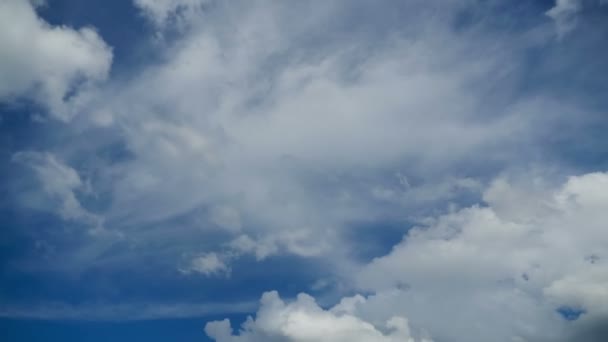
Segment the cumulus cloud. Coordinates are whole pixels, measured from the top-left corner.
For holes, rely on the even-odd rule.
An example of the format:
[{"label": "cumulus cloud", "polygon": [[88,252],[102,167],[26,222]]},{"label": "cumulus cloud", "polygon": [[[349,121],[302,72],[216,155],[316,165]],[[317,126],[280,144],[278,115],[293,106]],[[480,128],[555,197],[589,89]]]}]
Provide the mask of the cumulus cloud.
[{"label": "cumulus cloud", "polygon": [[244,341],[255,342],[270,341],[303,342],[397,342],[431,342],[431,339],[414,339],[411,334],[407,319],[400,317],[393,317],[386,321],[381,327],[377,327],[373,324],[353,315],[355,305],[365,301],[364,297],[345,298],[343,302],[328,310],[319,307],[313,298],[305,294],[300,294],[295,301],[286,304],[275,291],[263,294],[260,307],[255,318],[249,318],[243,325],[237,335],[233,335],[229,320],[218,321],[207,323],[204,331],[217,342],[231,342]]},{"label": "cumulus cloud", "polygon": [[571,31],[576,27],[579,13],[587,6],[594,5],[604,5],[608,4],[608,1],[604,0],[556,0],[554,6],[545,13],[555,21],[558,36],[562,37]]},{"label": "cumulus cloud", "polygon": [[[7,0],[0,3],[0,44],[3,48],[0,52],[0,73],[3,79],[0,83],[0,101],[9,102],[19,98],[26,98],[32,100],[49,110],[54,117],[63,120],[68,120],[77,114],[78,104],[86,98],[87,89],[97,82],[105,80],[108,74],[112,59],[112,51],[92,28],[82,28],[77,30],[66,26],[53,26],[38,17],[31,1]],[[37,6],[43,2],[34,2]]]},{"label": "cumulus cloud", "polygon": [[[599,319],[606,320],[608,303],[608,263],[608,231],[605,226],[608,201],[608,173],[592,173],[569,178],[563,185],[548,189],[538,189],[510,183],[504,179],[497,179],[486,192],[487,205],[478,205],[432,219],[426,225],[412,230],[388,255],[376,259],[366,266],[358,277],[360,285],[377,293],[368,303],[368,312],[376,317],[406,313],[413,325],[431,331],[436,338],[448,338],[452,341],[514,341],[563,340],[569,331]],[[561,308],[583,312],[577,322],[569,323],[555,311]]]}]

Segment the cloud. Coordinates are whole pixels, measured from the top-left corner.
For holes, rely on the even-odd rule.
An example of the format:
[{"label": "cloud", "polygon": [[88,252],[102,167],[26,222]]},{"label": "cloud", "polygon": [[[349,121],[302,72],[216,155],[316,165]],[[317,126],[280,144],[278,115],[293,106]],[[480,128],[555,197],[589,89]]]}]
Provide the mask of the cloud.
[{"label": "cloud", "polygon": [[0,3],[0,43],[3,47],[0,53],[0,73],[3,79],[0,83],[0,102],[10,102],[20,98],[30,99],[49,110],[52,116],[61,120],[68,120],[77,114],[78,103],[84,101],[87,92],[95,83],[105,80],[108,75],[112,59],[112,51],[92,28],[82,28],[77,30],[66,26],[52,26],[37,16],[31,1],[7,0]]},{"label": "cloud", "polygon": [[[289,6],[273,2],[218,3],[208,8],[209,15],[198,16],[193,2],[137,2],[140,8],[167,14],[179,7],[189,25],[165,45],[156,46],[157,62],[142,66],[132,77],[112,79],[83,109],[77,130],[103,131],[105,139],[87,141],[82,151],[75,143],[69,152],[83,160],[93,160],[96,191],[110,197],[101,214],[111,228],[135,236],[138,242],[158,237],[145,227],[156,225],[173,226],[172,220],[182,220],[181,241],[205,240],[210,245],[184,246],[188,255],[213,252],[222,257],[224,245],[234,254],[254,254],[259,261],[271,255],[288,253],[303,257],[325,256],[339,264],[350,253],[340,239],[352,223],[389,214],[401,221],[419,215],[418,211],[446,201],[456,201],[464,193],[478,193],[481,182],[464,172],[454,175],[452,170],[464,164],[518,164],[522,145],[534,145],[538,135],[569,115],[570,109],[544,93],[502,100],[500,94],[514,93],[512,80],[521,76],[527,46],[513,32],[498,41],[483,28],[484,22],[476,23],[470,30],[458,31],[450,24],[467,5],[465,1],[435,7],[422,2],[405,3],[399,10],[400,20],[380,25],[377,20],[362,21],[362,30],[350,33],[343,28],[355,25],[348,20],[365,10],[382,19],[388,10],[371,6],[363,8],[344,2]],[[113,150],[118,144],[129,158],[113,160],[98,158],[97,151]],[[433,12],[432,21],[422,20],[418,10]],[[407,185],[397,184],[395,174],[407,175]],[[172,252],[177,265],[182,254]]]},{"label": "cloud", "polygon": [[224,274],[228,277],[231,271],[228,265],[215,253],[208,253],[197,257],[190,260],[189,265],[185,267],[180,269],[181,272],[186,274],[195,273],[199,273],[207,276]]},{"label": "cloud", "polygon": [[[531,132],[535,120],[544,121],[543,114],[564,112],[550,98],[518,100],[517,106],[491,106],[485,94],[488,84],[509,88],[508,82],[502,82],[520,63],[519,47],[508,39],[489,50],[497,41],[477,31],[459,34],[448,23],[458,12],[457,5],[441,6],[431,24],[421,22],[414,9],[427,9],[419,3],[406,4],[401,11],[411,25],[393,25],[376,30],[377,22],[361,23],[370,27],[351,40],[328,38],[320,27],[335,29],[338,36],[345,34],[333,21],[361,10],[346,3],[289,6],[272,2],[239,2],[229,6],[222,2],[210,7],[206,16],[187,15],[188,27],[159,51],[159,62],[148,66],[127,82],[116,82],[99,112],[112,113],[110,123],[132,158],[100,172],[110,174],[112,202],[106,216],[118,226],[131,227],[166,221],[200,211],[196,225],[201,229],[222,228],[232,234],[216,246],[244,235],[264,245],[255,252],[258,257],[272,253],[291,253],[303,256],[316,256],[342,247],[331,243],[349,223],[379,215],[378,196],[395,194],[391,205],[409,207],[419,198],[430,204],[447,200],[477,188],[476,181],[445,171],[465,158],[490,155],[495,160],[516,152],[515,146],[535,137]],[[408,193],[386,187],[384,175],[402,172],[417,182]],[[428,24],[430,30],[420,32],[416,28]]]},{"label": "cloud", "polygon": [[257,302],[204,302],[200,303],[186,302],[180,303],[176,302],[168,303],[161,301],[131,302],[123,301],[119,303],[90,303],[68,304],[60,302],[40,302],[33,305],[21,306],[4,303],[0,311],[0,317],[5,318],[35,319],[48,320],[81,320],[122,322],[134,320],[150,320],[172,318],[180,318],[199,317],[216,314],[217,312],[237,314],[244,314],[252,312],[256,308]]},{"label": "cloud", "polygon": [[559,37],[562,37],[567,34],[575,28],[577,24],[578,16],[585,7],[592,5],[604,5],[608,4],[608,1],[604,0],[555,0],[555,5],[545,13],[555,21],[557,32]]},{"label": "cloud", "polygon": [[[504,179],[497,179],[485,193],[486,205],[477,205],[429,220],[428,224],[412,230],[404,238],[388,255],[375,259],[358,276],[359,285],[376,292],[367,302],[368,314],[380,319],[389,315],[406,314],[413,326],[429,330],[438,340],[448,338],[452,341],[511,341],[517,338],[530,341],[549,340],[560,341],[571,332],[591,322],[608,317],[608,258],[608,233],[605,228],[608,199],[608,173],[591,173],[569,178],[562,186],[531,186],[530,182],[526,184],[512,184]],[[568,323],[555,310],[565,307],[584,312],[577,321]]]},{"label": "cloud", "polygon": [[240,235],[228,243],[230,249],[235,255],[248,254],[254,254],[257,260],[262,260],[269,256],[277,253],[279,249],[276,239],[272,239],[271,237],[256,241],[247,235]]},{"label": "cloud", "polygon": [[48,195],[48,201],[55,204],[50,205],[57,214],[65,220],[69,220],[83,223],[89,226],[91,232],[99,232],[103,231],[103,218],[86,210],[81,204],[77,196],[77,192],[86,193],[88,187],[86,183],[82,181],[77,171],[60,161],[52,154],[39,152],[27,151],[14,154],[12,160],[31,168],[35,173],[42,188],[44,194]]},{"label": "cloud", "polygon": [[39,7],[48,5],[47,4],[47,0],[29,0],[32,5],[34,5],[34,7]]},{"label": "cloud", "polygon": [[[375,292],[348,321],[360,327],[367,321],[384,338],[390,335],[385,324],[393,315],[406,317],[413,328],[427,329],[441,337],[466,335],[468,329],[489,340],[537,334],[527,323],[536,322],[539,329],[563,325],[556,308],[562,306],[585,307],[581,322],[596,313],[586,292],[602,293],[586,283],[602,284],[601,274],[554,270],[543,278],[534,273],[545,251],[558,261],[566,257],[555,252],[558,235],[530,233],[564,225],[549,218],[565,214],[552,193],[555,187],[515,186],[510,180],[499,178],[480,196],[487,184],[501,172],[561,158],[554,141],[590,151],[580,139],[590,139],[585,126],[602,115],[591,106],[558,92],[569,72],[566,66],[539,68],[536,61],[553,61],[553,65],[578,65],[576,55],[554,52],[543,17],[523,20],[500,1],[397,1],[386,7],[363,1],[300,2],[252,1],[215,2],[138,0],[134,3],[155,25],[151,34],[169,33],[170,39],[134,49],[149,52],[151,58],[89,92],[89,85],[75,86],[81,95],[72,96],[71,77],[50,80],[36,68],[61,62],[62,76],[85,74],[91,82],[102,81],[109,67],[108,48],[92,30],[54,27],[41,23],[27,3],[5,2],[27,14],[40,34],[69,37],[68,57],[37,61],[33,70],[22,67],[18,78],[42,85],[26,95],[55,109],[56,116],[66,120],[77,112],[82,116],[52,133],[57,136],[47,154],[16,157],[34,168],[47,198],[43,206],[71,220],[102,216],[104,225],[126,236],[124,244],[90,238],[64,249],[56,263],[64,273],[104,265],[103,273],[127,266],[157,275],[157,267],[181,280],[213,282],[238,277],[240,257],[281,262],[281,257],[306,260],[311,267],[296,272],[321,274],[331,292],[335,277],[351,292],[351,275],[369,261],[352,258],[369,238],[351,232],[363,221],[383,245],[364,258],[379,257],[357,276],[357,286]],[[412,221],[421,226],[390,254],[382,257],[393,243],[385,222],[398,223],[397,235],[407,232]],[[79,199],[88,186],[103,197],[93,215]],[[601,249],[579,258],[602,266]],[[244,277],[266,276],[270,271],[248,266]],[[495,318],[495,322],[470,326],[481,318]],[[517,281],[533,289],[534,296],[523,290]],[[583,76],[603,74],[585,71]]]},{"label": "cloud", "polygon": [[[237,335],[233,334],[228,320],[208,323],[206,333],[217,341],[377,341],[408,340],[411,326],[413,331],[426,332],[435,339],[454,341],[572,341],[575,336],[588,336],[589,341],[601,341],[606,332],[599,327],[608,320],[608,235],[605,226],[608,203],[608,173],[590,173],[569,178],[561,185],[541,179],[500,177],[493,182],[484,193],[485,203],[429,219],[425,225],[411,230],[389,254],[375,259],[358,271],[354,277],[360,289],[374,293],[368,297],[346,297],[330,310],[322,310],[309,295],[300,295],[293,303],[285,304],[274,291],[264,294],[257,317],[246,321]],[[397,316],[405,329],[386,335],[387,327],[377,322],[395,322]]]},{"label": "cloud", "polygon": [[276,291],[265,293],[262,297],[260,307],[255,318],[249,318],[243,325],[238,335],[233,335],[229,320],[218,321],[207,323],[204,331],[217,342],[229,342],[246,341],[253,342],[260,341],[310,342],[314,341],[325,342],[389,342],[393,341],[416,342],[432,342],[428,339],[414,339],[411,335],[407,319],[400,317],[392,317],[379,328],[353,315],[353,306],[365,301],[361,296],[344,299],[342,303],[329,310],[325,310],[318,306],[312,297],[301,293],[294,302],[288,303],[283,302]]}]

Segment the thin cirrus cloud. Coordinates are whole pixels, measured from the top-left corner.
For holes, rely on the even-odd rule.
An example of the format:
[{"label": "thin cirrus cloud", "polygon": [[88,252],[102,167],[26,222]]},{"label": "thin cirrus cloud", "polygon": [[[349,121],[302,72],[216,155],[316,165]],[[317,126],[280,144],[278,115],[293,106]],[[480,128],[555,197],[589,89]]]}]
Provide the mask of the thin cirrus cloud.
[{"label": "thin cirrus cloud", "polygon": [[13,155],[12,161],[26,166],[32,170],[38,179],[39,183],[42,187],[43,192],[42,196],[34,196],[35,200],[30,200],[29,203],[38,205],[40,209],[45,210],[45,209],[58,214],[62,219],[82,222],[88,225],[92,232],[103,230],[103,223],[101,218],[85,209],[80,202],[77,196],[77,192],[87,192],[88,188],[86,184],[75,170],[59,161],[54,155],[47,153],[24,151]]},{"label": "thin cirrus cloud", "polygon": [[[13,81],[0,83],[0,100],[6,103],[29,101],[61,124],[61,129],[47,131],[49,146],[12,151],[11,167],[28,169],[12,187],[16,211],[53,213],[63,223],[83,227],[81,231],[58,229],[35,238],[46,250],[43,262],[35,253],[23,257],[28,270],[51,270],[72,280],[94,268],[99,279],[132,269],[144,280],[158,274],[159,282],[207,284],[215,289],[252,281],[276,285],[279,274],[258,265],[306,260],[307,270],[290,270],[294,274],[310,272],[315,281],[288,285],[297,292],[314,292],[320,305],[307,294],[283,301],[275,291],[264,294],[258,312],[235,333],[226,320],[207,324],[206,333],[218,341],[430,341],[557,341],[587,334],[585,329],[605,320],[607,235],[600,222],[604,222],[606,174],[565,158],[560,146],[596,153],[598,139],[587,129],[604,125],[600,102],[582,101],[597,89],[589,86],[583,95],[577,85],[597,84],[597,63],[586,63],[584,71],[570,66],[589,57],[567,47],[592,45],[597,36],[577,32],[575,22],[585,20],[585,6],[601,8],[602,2],[558,1],[550,8],[531,4],[509,5],[502,1],[421,1],[391,2],[385,6],[363,1],[288,3],[264,1],[136,0],[132,3],[149,22],[150,39],[139,42],[150,55],[128,74],[110,76],[112,49],[94,29],[53,26],[38,16],[33,2],[10,1],[0,4],[1,41],[12,48],[1,51],[0,69]],[[146,282],[133,278],[133,284],[117,283],[110,297],[122,303],[118,316],[133,316],[128,303],[144,311],[136,317],[187,316],[199,311],[180,304],[155,310],[121,294]],[[202,300],[192,292],[176,290],[175,301]],[[373,233],[378,243],[351,232],[360,225]],[[403,239],[383,240],[389,222]],[[66,306],[70,312],[88,312],[95,318],[94,309]],[[24,44],[16,32],[29,33],[32,44]],[[231,311],[230,305],[216,304],[217,311]],[[156,303],[153,290],[141,297]],[[245,303],[240,293],[223,293]],[[365,244],[372,255],[356,253]],[[53,128],[56,122],[39,122],[35,124]],[[96,286],[85,296],[96,297]]]}]

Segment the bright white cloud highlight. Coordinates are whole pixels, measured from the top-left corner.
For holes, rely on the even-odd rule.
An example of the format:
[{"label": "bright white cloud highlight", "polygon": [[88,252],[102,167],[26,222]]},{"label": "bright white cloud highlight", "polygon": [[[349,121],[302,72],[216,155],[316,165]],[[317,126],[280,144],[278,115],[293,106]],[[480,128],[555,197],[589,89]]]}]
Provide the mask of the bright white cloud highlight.
[{"label": "bright white cloud highlight", "polygon": [[340,304],[329,310],[325,310],[318,306],[313,298],[305,294],[300,294],[294,302],[286,303],[280,298],[277,292],[267,292],[262,296],[261,305],[254,320],[251,316],[244,324],[237,335],[233,335],[229,320],[225,320],[207,323],[204,331],[217,342],[265,342],[269,341],[296,342],[432,342],[428,339],[414,339],[411,334],[407,319],[400,317],[393,317],[386,321],[381,327],[377,327],[373,324],[353,315],[353,306],[365,301],[361,296],[346,299]]},{"label": "bright white cloud highlight", "polygon": [[[561,340],[564,336],[565,322],[555,311],[562,306],[585,311],[579,321],[569,324],[575,327],[587,321],[606,318],[608,313],[608,258],[608,173],[592,173],[569,178],[563,186],[555,187],[511,184],[504,179],[496,180],[486,193],[487,206],[475,206],[429,220],[428,225],[413,229],[391,253],[370,263],[358,277],[361,286],[375,291],[379,294],[371,299],[368,309],[377,317],[406,313],[415,326],[427,329],[437,338],[448,338],[452,341],[509,341],[519,338],[532,341],[543,340]],[[455,310],[444,310],[445,306]]]},{"label": "bright white cloud highlight", "polygon": [[0,86],[0,101],[9,102],[19,98],[30,99],[47,108],[56,119],[67,120],[77,114],[77,107],[87,89],[96,82],[106,80],[112,60],[112,51],[92,28],[75,29],[63,26],[52,26],[38,17],[30,1],[20,0],[2,0],[0,4],[0,72],[2,79]]}]

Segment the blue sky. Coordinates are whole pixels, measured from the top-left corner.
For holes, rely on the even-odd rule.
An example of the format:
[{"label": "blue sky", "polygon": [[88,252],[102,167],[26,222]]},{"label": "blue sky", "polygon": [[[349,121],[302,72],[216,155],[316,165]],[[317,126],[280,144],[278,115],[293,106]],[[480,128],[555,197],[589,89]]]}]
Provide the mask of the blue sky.
[{"label": "blue sky", "polygon": [[4,0],[0,6],[0,326],[10,341],[379,341],[452,342],[469,341],[605,341],[608,303],[608,201],[607,76],[608,3],[603,0],[491,1],[463,0],[347,1],[91,0]]}]

